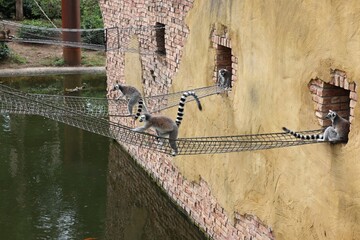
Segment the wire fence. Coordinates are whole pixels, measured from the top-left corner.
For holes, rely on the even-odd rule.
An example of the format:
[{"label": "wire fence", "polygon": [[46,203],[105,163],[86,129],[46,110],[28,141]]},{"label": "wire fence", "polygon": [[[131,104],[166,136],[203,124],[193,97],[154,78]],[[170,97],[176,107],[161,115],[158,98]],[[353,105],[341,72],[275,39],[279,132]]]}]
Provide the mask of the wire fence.
[{"label": "wire fence", "polygon": [[10,21],[2,20],[0,24],[4,29],[9,29],[11,33],[11,38],[5,39],[0,39],[0,41],[26,43],[46,44],[70,47],[75,47],[99,51],[111,51],[118,50],[124,52],[131,52],[145,54],[155,54],[155,51],[147,50],[142,51],[138,47],[138,45],[127,41],[125,42],[118,37],[122,34],[130,35],[133,33],[145,33],[150,34],[149,31],[155,31],[160,28],[156,26],[133,26],[125,28],[120,28],[116,26],[107,28],[87,29],[54,28],[42,27],[22,24]]}]

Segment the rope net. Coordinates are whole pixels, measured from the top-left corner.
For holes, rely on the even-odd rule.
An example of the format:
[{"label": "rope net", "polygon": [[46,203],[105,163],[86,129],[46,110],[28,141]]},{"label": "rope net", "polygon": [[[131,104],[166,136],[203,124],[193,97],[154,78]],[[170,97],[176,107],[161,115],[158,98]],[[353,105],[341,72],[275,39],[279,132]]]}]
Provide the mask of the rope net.
[{"label": "rope net", "polygon": [[[77,111],[65,105],[38,98],[36,95],[27,94],[2,85],[0,85],[0,113],[5,114],[29,114],[42,116],[57,121],[97,134],[111,138],[121,142],[153,150],[162,153],[171,154],[172,150],[166,138],[160,138],[152,134],[134,132],[129,127],[100,118]],[[283,132],[279,133],[256,134],[229,136],[182,138],[177,139],[178,151],[178,155],[213,154],[246,151],[250,151],[275,148],[295,146],[307,144],[318,143],[316,140],[304,140],[296,138],[292,135]],[[321,130],[312,130],[299,132],[305,134],[316,134]]]},{"label": "rope net", "polygon": [[[108,51],[119,50],[125,52],[131,52],[145,54],[155,54],[155,52],[148,50],[144,51],[140,50],[137,42],[126,41],[119,39],[119,34],[131,36],[133,34],[145,33],[151,31],[156,31],[160,27],[152,26],[146,26],[122,28],[116,27],[92,29],[81,29],[59,28],[53,28],[41,27],[30,25],[21,24],[9,21],[2,20],[0,23],[3,27],[3,29],[9,29],[11,37],[7,39],[0,39],[0,41],[13,42],[28,43],[47,44],[71,47],[76,47],[93,50],[102,51]],[[71,41],[64,39],[72,39]]]},{"label": "rope net", "polygon": [[[97,98],[73,96],[59,95],[35,94],[22,93],[22,94],[29,96],[33,99],[40,101],[45,101],[60,106],[66,107],[74,111],[96,117],[106,118],[110,116],[127,117],[132,117],[129,114],[127,105],[128,101],[124,99],[117,99]],[[173,107],[178,106],[180,98],[185,91],[180,91],[173,93],[153,96],[145,97],[144,100],[149,113],[154,113]],[[203,87],[190,90],[196,92],[198,99],[228,91],[218,86],[211,86],[209,87]],[[196,100],[193,98],[187,98],[185,102],[190,102]],[[20,92],[12,88],[12,91]],[[116,113],[109,115],[109,112]],[[133,109],[137,108],[136,104]],[[6,85],[1,87],[6,88]]]}]

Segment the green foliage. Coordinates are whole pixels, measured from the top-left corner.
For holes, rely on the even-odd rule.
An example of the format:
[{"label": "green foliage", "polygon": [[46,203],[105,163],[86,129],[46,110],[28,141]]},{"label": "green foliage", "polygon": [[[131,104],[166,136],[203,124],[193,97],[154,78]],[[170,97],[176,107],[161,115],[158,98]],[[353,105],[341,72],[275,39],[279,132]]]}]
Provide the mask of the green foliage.
[{"label": "green foliage", "polygon": [[56,57],[52,63],[51,65],[54,66],[58,66],[56,67],[62,66],[66,65],[65,64],[64,58],[62,58]]},{"label": "green foliage", "polygon": [[104,66],[106,61],[106,57],[104,53],[100,52],[96,53],[98,54],[92,55],[88,54],[88,51],[83,51],[82,53],[82,57],[81,64],[84,66]]},{"label": "green foliage", "polygon": [[[81,0],[80,8],[81,20],[81,29],[102,29],[104,26],[101,11],[98,0]],[[35,0],[24,0],[24,16],[28,19],[33,19],[23,21],[22,24],[44,27],[53,28],[53,27],[46,18],[34,1]],[[62,25],[58,23],[61,19],[61,0],[36,0],[45,12],[48,17],[59,27]],[[45,39],[56,37],[57,33],[52,31],[37,29],[31,29],[23,27],[18,32],[18,36],[22,38]],[[104,45],[104,31],[100,30],[98,31],[83,32],[81,37],[83,42],[93,44],[97,44]],[[7,18],[12,18],[15,14],[15,0],[0,0],[0,16],[3,16]]]},{"label": "green foliage", "polygon": [[25,26],[20,27],[18,30],[18,36],[21,38],[42,39],[54,38],[55,37],[59,35],[59,33],[55,31],[49,31],[48,29],[30,28],[25,25],[27,25],[39,27],[52,28],[53,28],[52,24],[47,21],[43,20],[25,20],[21,23]]},{"label": "green foliage", "polygon": [[13,0],[0,0],[0,15],[4,18],[10,18],[14,16],[15,14],[15,1]]},{"label": "green foliage", "polygon": [[26,58],[24,58],[24,57],[17,54],[13,52],[10,53],[9,61],[10,61],[17,64],[26,64],[27,62]]},{"label": "green foliage", "polygon": [[[101,11],[97,0],[82,0],[81,3],[81,28],[84,29],[91,29],[102,28],[104,27],[103,22]],[[82,38],[84,42],[94,44],[104,44],[104,34],[103,30],[98,32],[85,32],[82,34]]]},{"label": "green foliage", "polygon": [[26,59],[23,57],[18,55],[11,51],[7,44],[3,42],[0,42],[0,62],[2,61],[6,61],[18,64],[22,64],[26,63]]},{"label": "green foliage", "polygon": [[3,42],[0,42],[0,61],[4,60],[9,57],[10,53],[10,50],[7,44]]},{"label": "green foliage", "polygon": [[[37,2],[44,11],[46,14],[50,19],[54,19],[61,18],[61,0],[36,0]],[[46,19],[46,18],[37,5],[34,1],[35,0],[24,0],[24,13],[25,17],[35,19]]]},{"label": "green foliage", "polygon": [[[50,19],[61,18],[61,0],[37,0],[37,1],[42,8],[46,13]],[[23,3],[23,11],[25,18],[31,19],[35,19],[44,18],[45,20],[45,17],[38,7],[34,1],[35,0],[24,0]],[[4,18],[10,19],[14,17],[15,15],[15,0],[0,0],[0,15]]]}]

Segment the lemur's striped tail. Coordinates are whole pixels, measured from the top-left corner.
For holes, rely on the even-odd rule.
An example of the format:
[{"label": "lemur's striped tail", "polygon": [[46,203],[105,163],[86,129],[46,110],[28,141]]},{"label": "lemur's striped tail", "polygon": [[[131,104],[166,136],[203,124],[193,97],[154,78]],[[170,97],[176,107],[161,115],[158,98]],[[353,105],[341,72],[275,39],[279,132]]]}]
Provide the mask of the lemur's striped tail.
[{"label": "lemur's striped tail", "polygon": [[179,103],[177,117],[175,123],[176,121],[177,126],[179,126],[180,125],[184,115],[184,108],[186,100],[186,99],[189,95],[193,96],[197,103],[198,107],[201,112],[202,108],[200,101],[198,97],[195,93],[196,92],[190,91],[186,91],[188,92],[184,92],[181,98]]},{"label": "lemur's striped tail", "polygon": [[287,133],[292,135],[296,137],[297,138],[303,139],[305,140],[309,140],[322,139],[324,135],[320,134],[304,135],[297,132],[291,130],[285,127],[281,128]]},{"label": "lemur's striped tail", "polygon": [[134,117],[135,120],[137,120],[140,116],[143,111],[145,111],[146,113],[147,110],[142,97],[140,97],[138,101],[138,108],[136,113]]}]

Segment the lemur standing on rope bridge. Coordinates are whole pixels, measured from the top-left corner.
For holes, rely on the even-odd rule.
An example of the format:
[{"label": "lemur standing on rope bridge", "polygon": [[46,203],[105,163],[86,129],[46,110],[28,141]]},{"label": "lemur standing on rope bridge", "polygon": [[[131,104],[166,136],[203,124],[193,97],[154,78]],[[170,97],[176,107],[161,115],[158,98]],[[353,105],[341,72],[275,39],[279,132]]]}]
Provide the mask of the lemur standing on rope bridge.
[{"label": "lemur standing on rope bridge", "polygon": [[283,130],[287,133],[291,134],[296,137],[298,138],[310,140],[311,139],[316,139],[319,141],[341,142],[347,142],[348,140],[348,134],[350,130],[350,125],[349,121],[345,119],[338,115],[335,111],[329,110],[329,112],[326,117],[332,121],[332,126],[327,127],[324,132],[323,134],[308,135],[304,135],[293,131],[283,127]]},{"label": "lemur standing on rope bridge", "polygon": [[178,110],[176,121],[175,121],[170,118],[166,116],[154,116],[150,114],[146,113],[140,116],[140,122],[145,122],[144,126],[132,129],[134,131],[138,132],[142,132],[146,130],[151,127],[156,130],[157,136],[162,137],[169,137],[169,141],[170,145],[173,150],[172,152],[172,156],[176,156],[178,152],[177,143],[176,145],[176,140],[178,136],[178,129],[180,125],[184,115],[184,108],[186,99],[189,95],[193,96],[197,103],[197,105],[200,111],[203,110],[199,99],[195,93],[191,91],[186,91],[188,92],[184,92],[180,100]]},{"label": "lemur standing on rope bridge", "polygon": [[[119,90],[125,97],[128,101],[128,110],[130,115],[132,115],[132,111],[135,104],[138,103],[138,108],[137,112],[134,117],[135,120],[141,115],[142,111],[147,112],[146,106],[145,105],[141,94],[135,87],[122,85],[117,82],[119,81],[116,81],[116,83],[113,88],[112,91],[114,91]],[[117,100],[121,98],[121,94],[117,99]]]}]

